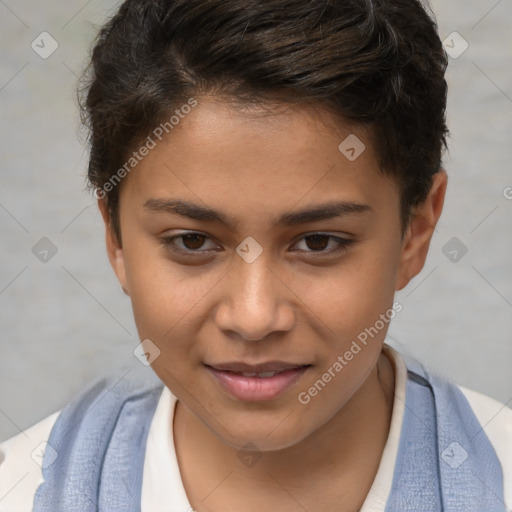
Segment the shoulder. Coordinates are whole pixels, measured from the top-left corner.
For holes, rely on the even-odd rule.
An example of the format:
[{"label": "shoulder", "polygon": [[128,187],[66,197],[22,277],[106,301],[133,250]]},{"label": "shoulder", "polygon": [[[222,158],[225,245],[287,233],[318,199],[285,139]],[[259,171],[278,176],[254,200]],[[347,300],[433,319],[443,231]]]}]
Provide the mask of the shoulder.
[{"label": "shoulder", "polygon": [[42,469],[41,465],[50,433],[60,413],[57,411],[29,428],[5,441],[0,444],[0,512],[30,512],[32,508],[34,495],[39,485],[43,482]]},{"label": "shoulder", "polygon": [[459,390],[463,393],[494,449],[502,467],[504,480],[505,500],[507,506],[512,507],[512,409],[506,405],[490,397],[476,391],[467,388],[463,386],[458,385]]},{"label": "shoulder", "polygon": [[[46,464],[51,456],[53,447],[48,442],[53,430],[64,427],[68,422],[78,418],[83,428],[79,432],[86,436],[92,432],[100,433],[97,422],[116,417],[116,412],[128,402],[137,398],[146,396],[155,397],[161,392],[162,383],[151,374],[128,371],[119,371],[88,382],[82,390],[71,399],[65,407],[20,433],[0,444],[0,512],[28,512],[32,510],[34,497],[38,488],[43,482],[43,458],[47,453]],[[92,410],[95,414],[87,414]]]},{"label": "shoulder", "polygon": [[503,477],[504,500],[507,506],[512,510],[512,410],[509,406],[486,395],[457,384],[450,379],[433,372],[411,356],[393,351],[394,356],[407,366],[407,381],[411,379],[418,383],[427,383],[435,388],[436,399],[442,399],[436,406],[441,406],[440,413],[456,421],[459,429],[472,424],[472,433],[468,431],[471,440],[475,434],[475,427],[480,432],[484,433],[491,446],[502,469]]},{"label": "shoulder", "polygon": [[457,385],[458,389],[462,392],[473,411],[487,437],[492,445],[501,465],[503,473],[504,493],[504,500],[507,507],[512,508],[512,409],[506,405],[490,397],[476,391],[467,388],[463,386]]}]

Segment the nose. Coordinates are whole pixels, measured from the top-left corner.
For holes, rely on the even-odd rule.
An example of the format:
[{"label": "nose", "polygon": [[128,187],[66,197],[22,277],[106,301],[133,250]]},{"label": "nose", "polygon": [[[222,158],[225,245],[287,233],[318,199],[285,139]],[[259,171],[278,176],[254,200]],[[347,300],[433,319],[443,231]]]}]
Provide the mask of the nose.
[{"label": "nose", "polygon": [[226,277],[221,302],[216,311],[215,320],[218,328],[227,333],[234,334],[247,341],[254,341],[263,339],[273,332],[282,332],[290,330],[294,326],[295,318],[293,303],[289,298],[294,295],[281,280],[277,272],[270,267],[266,259],[261,256],[255,262],[248,263],[240,258]]}]

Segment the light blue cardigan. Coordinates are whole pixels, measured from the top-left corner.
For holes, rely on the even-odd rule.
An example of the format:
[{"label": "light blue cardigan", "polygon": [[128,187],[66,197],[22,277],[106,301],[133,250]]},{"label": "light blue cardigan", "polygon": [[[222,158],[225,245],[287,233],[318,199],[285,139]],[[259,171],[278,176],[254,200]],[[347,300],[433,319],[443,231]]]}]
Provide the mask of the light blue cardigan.
[{"label": "light blue cardigan", "polygon": [[[46,460],[53,452],[48,450],[43,461],[44,483],[39,486],[34,499],[34,512],[140,512],[142,480],[147,435],[163,386],[161,382],[147,377],[121,378],[117,375],[97,381],[62,410],[52,430],[48,442],[59,453],[56,461]],[[417,361],[404,357],[408,371],[404,419],[391,492],[384,512],[505,512],[502,468],[494,450],[463,394],[456,386],[431,374]]]}]

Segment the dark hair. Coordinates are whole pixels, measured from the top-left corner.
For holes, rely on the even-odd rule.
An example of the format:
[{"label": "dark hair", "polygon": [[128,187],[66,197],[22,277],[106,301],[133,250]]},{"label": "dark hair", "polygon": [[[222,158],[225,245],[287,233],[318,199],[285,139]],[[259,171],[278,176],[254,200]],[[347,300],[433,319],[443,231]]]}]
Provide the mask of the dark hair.
[{"label": "dark hair", "polygon": [[89,127],[90,158],[88,173],[89,186],[103,191],[114,231],[120,241],[119,212],[119,186],[104,187],[133,151],[154,129],[194,95],[213,94],[239,104],[288,104],[311,103],[323,107],[341,119],[370,127],[381,171],[396,178],[401,194],[402,225],[404,230],[410,219],[411,209],[428,195],[434,174],[439,170],[448,132],[445,122],[447,87],[444,77],[447,61],[433,15],[424,8],[419,0],[126,0],[100,31],[93,47],[91,60],[79,91],[83,123]]}]

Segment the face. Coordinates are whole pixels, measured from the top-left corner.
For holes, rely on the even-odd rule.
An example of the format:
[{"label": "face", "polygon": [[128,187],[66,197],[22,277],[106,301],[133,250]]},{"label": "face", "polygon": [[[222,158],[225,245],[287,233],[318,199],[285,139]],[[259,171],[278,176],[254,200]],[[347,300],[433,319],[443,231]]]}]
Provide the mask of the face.
[{"label": "face", "polygon": [[[125,292],[130,295],[140,340],[149,339],[160,352],[151,367],[183,405],[215,435],[229,445],[240,447],[251,441],[262,450],[273,450],[295,445],[342,413],[344,406],[365,381],[379,357],[393,308],[395,290],[403,287],[422,267],[441,200],[420,214],[402,239],[398,188],[392,179],[380,174],[369,134],[360,128],[343,125],[323,113],[303,107],[272,114],[231,108],[212,98],[200,98],[197,105],[164,140],[158,142],[122,182],[120,192],[120,217],[122,248],[107,231],[109,258]],[[338,147],[347,137],[355,135],[366,147],[355,160],[361,146],[342,152]],[[106,222],[105,206],[99,201]]]}]

